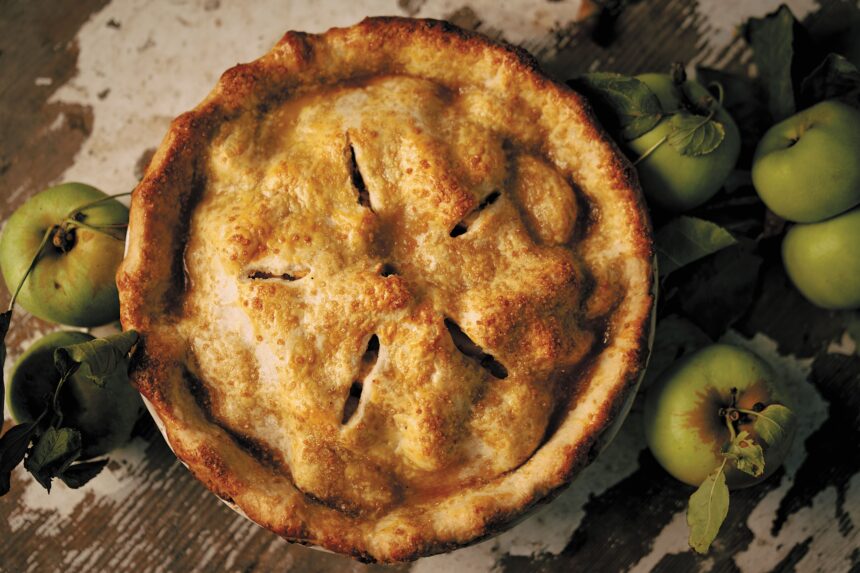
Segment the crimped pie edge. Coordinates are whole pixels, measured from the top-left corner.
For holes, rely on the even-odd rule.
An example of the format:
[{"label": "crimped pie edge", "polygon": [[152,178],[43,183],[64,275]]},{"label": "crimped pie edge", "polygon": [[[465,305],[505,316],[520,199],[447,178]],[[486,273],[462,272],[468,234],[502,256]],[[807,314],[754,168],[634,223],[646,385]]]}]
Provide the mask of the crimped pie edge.
[{"label": "crimped pie edge", "polygon": [[[348,41],[353,49],[388,49],[385,44],[398,41],[493,59],[529,89],[549,90],[556,104],[569,106],[586,129],[604,170],[605,192],[614,193],[627,224],[637,264],[628,265],[628,284],[639,288],[626,293],[622,304],[624,320],[614,328],[612,341],[603,351],[599,364],[616,357],[611,376],[601,388],[589,388],[587,396],[601,394],[599,405],[588,413],[588,421],[577,439],[574,420],[567,420],[522,467],[477,489],[455,494],[427,518],[428,528],[392,523],[380,528],[359,528],[353,519],[307,501],[301,511],[314,521],[312,528],[298,512],[274,515],[266,492],[255,491],[253,481],[265,479],[264,469],[241,467],[229,445],[221,444],[176,406],[167,383],[181,365],[170,362],[170,345],[176,342],[162,333],[149,332],[151,309],[167,296],[170,285],[159,280],[159,274],[175,274],[176,251],[185,244],[170,221],[189,211],[195,186],[194,162],[197,151],[220,120],[266,95],[267,72],[283,78],[312,59],[307,34],[288,32],[269,53],[256,61],[229,69],[209,96],[193,110],[176,118],[133,196],[129,234],[129,253],[118,274],[124,328],[139,329],[144,336],[134,358],[132,380],[165,423],[167,439],[177,454],[207,487],[224,499],[238,504],[249,518],[293,541],[318,545],[368,561],[400,561],[449,550],[478,541],[504,530],[534,507],[551,499],[600,451],[633,398],[648,355],[654,282],[650,226],[633,169],[598,127],[585,101],[570,89],[543,76],[534,60],[525,52],[438,21],[395,18],[370,18],[351,28],[336,28],[314,37],[314,41]],[[164,244],[164,236],[172,242],[171,248],[152,248]]]}]

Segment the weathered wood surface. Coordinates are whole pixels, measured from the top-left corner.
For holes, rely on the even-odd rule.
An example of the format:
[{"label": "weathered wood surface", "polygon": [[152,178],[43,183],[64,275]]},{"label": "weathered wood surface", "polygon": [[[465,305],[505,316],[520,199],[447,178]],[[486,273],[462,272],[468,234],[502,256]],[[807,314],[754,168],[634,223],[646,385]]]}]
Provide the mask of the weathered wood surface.
[{"label": "weathered wood surface", "polygon": [[[22,201],[50,183],[80,179],[114,192],[131,189],[171,118],[194,105],[208,91],[224,68],[263,53],[287,28],[315,31],[356,21],[365,15],[394,14],[442,17],[528,47],[559,79],[595,68],[631,72],[662,69],[676,60],[743,70],[750,57],[733,28],[751,14],[762,15],[778,2],[680,1],[659,0],[631,3],[616,20],[617,39],[605,47],[594,42],[593,5],[575,0],[543,1],[368,0],[356,3],[267,1],[249,4],[224,0],[77,2],[0,0],[0,218],[5,219]],[[784,469],[761,486],[733,493],[729,516],[709,556],[697,557],[686,548],[685,501],[691,490],[666,475],[644,447],[638,402],[615,442],[562,496],[510,532],[471,548],[386,570],[443,571],[860,571],[860,362],[855,341],[844,331],[847,315],[816,310],[793,291],[775,257],[769,260],[755,305],[730,337],[770,358],[804,404],[800,433]],[[49,496],[21,471],[13,476],[13,492],[0,500],[0,571],[361,571],[378,568],[286,543],[235,514],[197,483],[174,457],[151,424],[142,424],[135,440],[115,456],[104,474],[80,491],[57,486]],[[18,312],[10,336],[11,359],[52,326]],[[790,1],[795,13],[816,23],[835,17],[839,2]]]}]

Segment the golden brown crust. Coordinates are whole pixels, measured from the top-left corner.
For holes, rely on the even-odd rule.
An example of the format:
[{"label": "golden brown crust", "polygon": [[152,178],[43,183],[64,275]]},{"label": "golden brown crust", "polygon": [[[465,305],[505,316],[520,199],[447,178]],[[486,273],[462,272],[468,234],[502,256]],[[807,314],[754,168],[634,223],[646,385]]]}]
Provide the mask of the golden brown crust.
[{"label": "golden brown crust", "polygon": [[627,411],[648,354],[653,280],[650,228],[632,168],[600,130],[581,96],[543,76],[529,54],[438,21],[377,18],[317,35],[289,32],[265,57],[230,69],[200,106],[176,119],[132,198],[128,253],[118,275],[124,328],[137,328],[143,338],[133,361],[132,380],[153,405],[179,458],[216,494],[235,503],[251,519],[293,541],[318,545],[368,561],[407,560],[473,543],[506,527],[534,506],[552,499],[598,453]]}]

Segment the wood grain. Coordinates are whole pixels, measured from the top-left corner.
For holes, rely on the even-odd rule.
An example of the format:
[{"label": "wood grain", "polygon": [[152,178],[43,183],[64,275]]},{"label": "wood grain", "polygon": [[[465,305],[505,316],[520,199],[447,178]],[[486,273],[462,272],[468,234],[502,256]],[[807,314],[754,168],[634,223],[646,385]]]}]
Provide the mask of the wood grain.
[{"label": "wood grain", "polygon": [[[802,299],[789,284],[773,248],[752,308],[736,328],[747,339],[763,335],[776,342],[776,350],[810,371],[808,392],[820,402],[821,418],[810,422],[808,437],[799,447],[796,472],[781,471],[761,486],[733,493],[728,519],[710,555],[701,558],[684,549],[682,513],[691,490],[668,476],[642,446],[635,423],[639,403],[622,431],[616,451],[601,455],[602,465],[589,474],[587,495],[572,491],[553,506],[571,508],[569,519],[548,509],[532,519],[571,526],[556,549],[549,541],[528,552],[513,534],[452,555],[395,567],[364,566],[345,558],[289,544],[240,517],[212,496],[179,464],[151,423],[142,422],[131,445],[114,455],[107,474],[78,492],[58,489],[48,499],[23,472],[15,472],[11,494],[0,499],[0,571],[298,571],[302,572],[386,570],[537,571],[860,571],[860,396],[860,358],[842,336],[851,314],[820,311]],[[53,93],[77,74],[77,37],[83,25],[106,8],[104,0],[69,3],[13,0],[0,3],[0,213],[3,220],[26,198],[64,175],[100,117],[86,105],[51,100]],[[702,40],[715,26],[692,2],[674,0],[629,2],[626,9],[613,16],[615,40],[604,46],[606,21],[600,19],[597,2],[571,2],[571,18],[548,27],[545,33],[522,41],[555,77],[565,79],[594,68],[632,73],[666,69],[672,61],[703,62],[742,71],[748,66],[748,53],[740,38],[712,45]],[[427,0],[378,2],[379,10],[419,16],[441,15],[494,36],[508,38],[507,27],[481,2],[458,5]],[[51,326],[18,312],[9,340],[13,356]],[[838,18],[844,3],[828,0],[815,7],[808,21],[822,26]],[[195,0],[214,20],[225,10],[219,0]],[[521,17],[538,19],[547,2],[533,1]],[[123,22],[113,22],[121,39]]]}]

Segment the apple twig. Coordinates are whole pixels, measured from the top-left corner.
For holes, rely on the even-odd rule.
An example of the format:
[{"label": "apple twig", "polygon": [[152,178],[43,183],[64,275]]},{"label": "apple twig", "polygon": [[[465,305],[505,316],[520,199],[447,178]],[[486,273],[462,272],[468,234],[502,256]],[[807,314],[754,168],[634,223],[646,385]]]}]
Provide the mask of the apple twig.
[{"label": "apple twig", "polygon": [[87,224],[82,221],[67,218],[63,222],[64,224],[81,227],[94,232],[102,234],[117,240],[123,241],[125,237],[117,237],[104,229],[123,229],[127,228],[127,224],[121,225],[102,225],[96,226]]},{"label": "apple twig", "polygon": [[649,148],[640,155],[633,163],[634,167],[644,160],[653,153],[657,149],[668,140],[668,135],[665,135],[659,140]]},{"label": "apple twig", "polygon": [[11,298],[7,311],[12,311],[17,298],[27,278],[34,268],[44,248],[51,236],[53,231],[53,227],[46,230],[40,243],[26,271],[20,280]]},{"label": "apple twig", "polygon": [[75,369],[69,369],[64,372],[55,389],[52,401],[52,407],[56,421],[56,426],[58,427],[62,425],[63,415],[61,410],[59,407],[59,398],[60,392],[65,383],[71,376],[74,372]]},{"label": "apple twig", "polygon": [[722,105],[724,98],[724,93],[725,95],[723,84],[717,81],[714,81],[709,83],[707,87],[710,88],[712,87],[716,88],[718,94],[716,99],[719,104]]},{"label": "apple twig", "polygon": [[74,217],[82,211],[88,208],[107,201],[120,197],[126,196],[130,196],[133,192],[124,192],[106,196],[90,202],[76,208],[71,211],[66,217],[74,219]]}]

